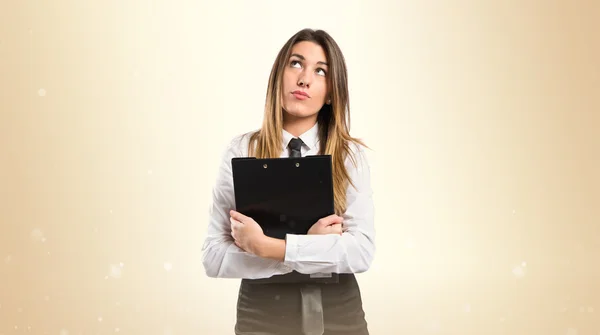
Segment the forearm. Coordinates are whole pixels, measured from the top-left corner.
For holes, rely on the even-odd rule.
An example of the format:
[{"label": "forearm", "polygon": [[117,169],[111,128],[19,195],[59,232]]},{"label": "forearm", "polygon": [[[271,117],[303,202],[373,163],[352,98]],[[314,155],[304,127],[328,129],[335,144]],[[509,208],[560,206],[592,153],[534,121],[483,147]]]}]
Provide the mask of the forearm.
[{"label": "forearm", "polygon": [[263,258],[280,262],[283,262],[285,258],[286,248],[286,242],[285,240],[264,236],[264,237],[255,248],[256,255]]},{"label": "forearm", "polygon": [[276,274],[283,274],[292,270],[281,262],[274,259],[264,258],[247,252],[239,248],[231,241],[211,241],[215,243],[209,243],[203,250],[203,255],[202,260],[207,276],[215,278],[245,278],[249,279],[266,278]]},{"label": "forearm", "polygon": [[336,273],[360,273],[368,270],[373,260],[375,249],[374,241],[372,236],[355,231],[350,231],[342,234],[341,236],[336,234],[322,235],[287,235],[286,250],[284,264],[290,268],[301,273],[315,273],[319,272]]}]

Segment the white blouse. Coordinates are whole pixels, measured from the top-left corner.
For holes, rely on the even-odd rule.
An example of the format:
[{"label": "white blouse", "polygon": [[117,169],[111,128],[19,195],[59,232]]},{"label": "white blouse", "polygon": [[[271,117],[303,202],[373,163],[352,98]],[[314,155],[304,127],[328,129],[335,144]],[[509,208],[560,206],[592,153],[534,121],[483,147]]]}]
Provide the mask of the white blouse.
[{"label": "white blouse", "polygon": [[[250,132],[236,137],[231,141],[224,153],[212,195],[207,235],[202,248],[202,259],[206,274],[210,277],[258,279],[291,272],[293,270],[306,274],[323,273],[359,273],[367,271],[373,260],[375,249],[374,209],[370,181],[370,169],[363,147],[352,143],[350,147],[356,161],[356,167],[348,156],[345,165],[356,188],[349,184],[346,194],[347,208],[343,216],[343,235],[332,234],[326,235],[306,235],[286,234],[285,258],[283,262],[256,256],[245,251],[234,244],[231,232],[229,211],[235,208],[234,192],[231,163],[232,157],[247,157]],[[319,151],[318,123],[299,137],[304,143],[302,147],[302,156],[317,155]],[[281,157],[289,157],[288,143],[294,136],[283,130],[283,148]]]}]

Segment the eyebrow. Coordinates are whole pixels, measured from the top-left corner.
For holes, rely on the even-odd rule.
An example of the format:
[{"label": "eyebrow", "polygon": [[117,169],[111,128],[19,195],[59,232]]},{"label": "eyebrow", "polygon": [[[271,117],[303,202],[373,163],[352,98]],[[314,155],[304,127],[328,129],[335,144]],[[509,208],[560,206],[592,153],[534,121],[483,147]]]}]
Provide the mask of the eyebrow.
[{"label": "eyebrow", "polygon": [[[291,57],[295,56],[296,57],[302,59],[300,60],[305,60],[305,57],[299,54],[294,54],[296,53],[292,54],[291,53]],[[321,64],[327,66],[328,66],[328,63],[327,62],[319,61],[318,60],[317,64]]]}]

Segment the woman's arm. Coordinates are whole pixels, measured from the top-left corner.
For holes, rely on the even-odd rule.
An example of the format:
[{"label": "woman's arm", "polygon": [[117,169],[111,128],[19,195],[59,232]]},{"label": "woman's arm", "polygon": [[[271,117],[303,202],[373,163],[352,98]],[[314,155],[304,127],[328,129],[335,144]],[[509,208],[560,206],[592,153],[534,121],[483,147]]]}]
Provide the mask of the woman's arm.
[{"label": "woman's arm", "polygon": [[202,248],[202,260],[206,274],[210,277],[233,278],[247,278],[252,279],[269,277],[275,274],[284,274],[292,270],[280,261],[264,258],[247,252],[235,245],[231,233],[230,210],[234,208],[235,203],[231,167],[231,161],[233,157],[239,156],[244,146],[240,145],[242,138],[238,137],[232,141],[223,156],[219,170],[216,183],[213,189],[207,235]]},{"label": "woman's arm", "polygon": [[[280,261],[285,261],[286,251],[286,244],[285,240],[268,237],[261,233],[261,236],[256,236],[254,241],[252,241],[251,237],[247,247],[241,246],[245,250],[250,250],[255,254],[261,257],[268,258]],[[329,234],[342,235],[342,222],[343,218],[336,215],[331,215],[321,219],[310,228],[308,235],[324,235]],[[238,222],[242,222],[251,224],[255,222],[254,220],[239,213],[234,211],[232,211],[233,218]]]}]

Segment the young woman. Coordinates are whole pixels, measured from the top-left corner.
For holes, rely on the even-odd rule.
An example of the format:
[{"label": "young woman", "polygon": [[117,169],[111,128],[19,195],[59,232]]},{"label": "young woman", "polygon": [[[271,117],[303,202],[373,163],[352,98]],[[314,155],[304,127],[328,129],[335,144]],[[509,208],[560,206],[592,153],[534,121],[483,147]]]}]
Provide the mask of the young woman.
[{"label": "young woman", "polygon": [[[321,30],[304,29],[292,36],[280,51],[273,65],[268,84],[263,124],[259,130],[235,137],[228,146],[222,159],[213,197],[208,232],[203,248],[203,264],[209,277],[242,278],[238,298],[235,334],[345,334],[368,334],[359,287],[354,274],[364,272],[370,267],[375,252],[374,237],[374,214],[369,166],[365,156],[365,144],[349,135],[349,102],[346,64],[340,48],[330,35]],[[277,239],[266,236],[257,222],[233,210],[235,206],[231,162],[232,157],[281,158],[323,154],[332,156],[335,214],[321,219],[315,223],[306,235],[287,234],[286,239]],[[338,283],[283,282],[276,279],[294,273],[308,278],[312,274],[339,273]]]}]

